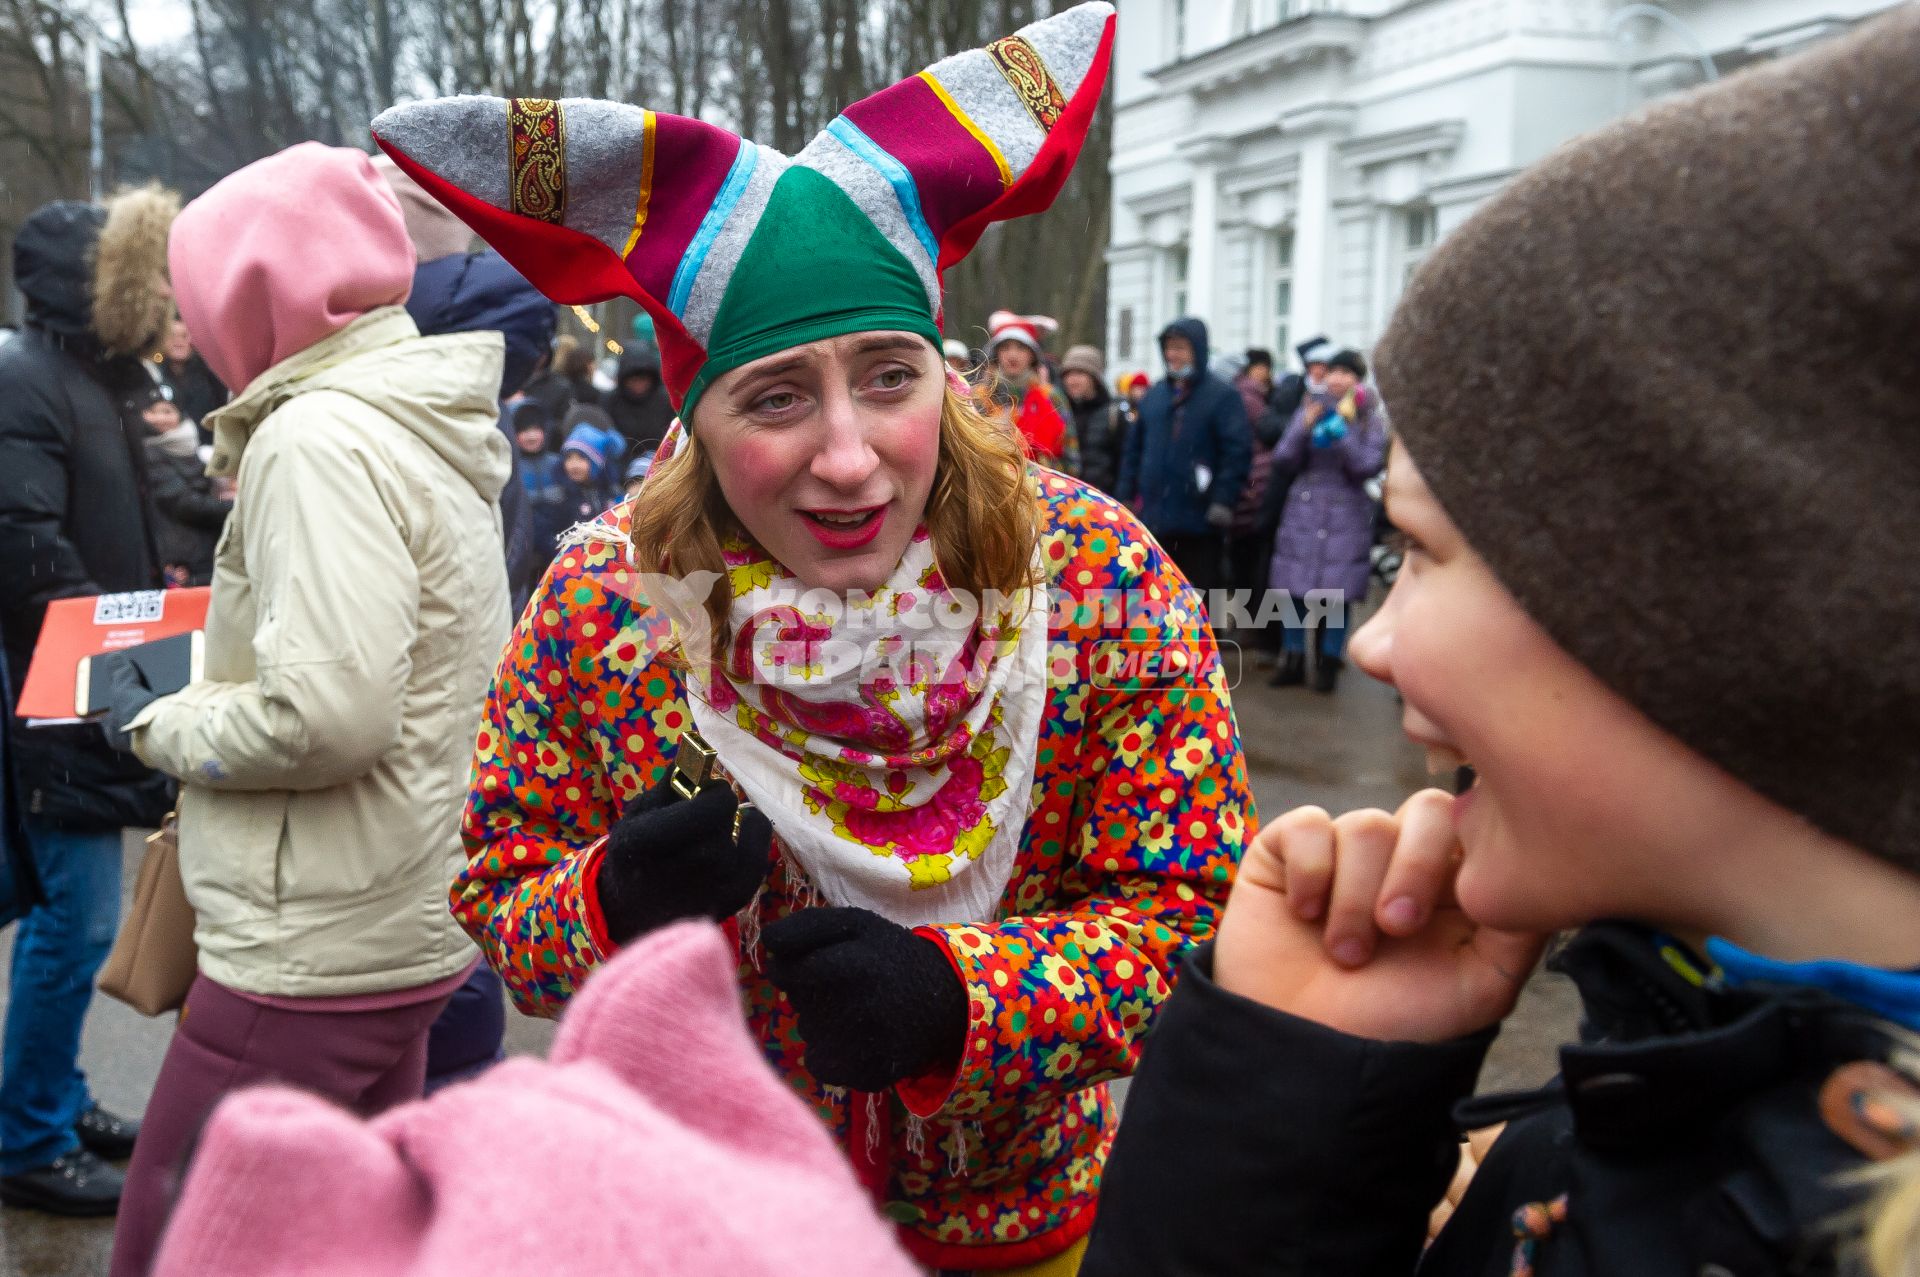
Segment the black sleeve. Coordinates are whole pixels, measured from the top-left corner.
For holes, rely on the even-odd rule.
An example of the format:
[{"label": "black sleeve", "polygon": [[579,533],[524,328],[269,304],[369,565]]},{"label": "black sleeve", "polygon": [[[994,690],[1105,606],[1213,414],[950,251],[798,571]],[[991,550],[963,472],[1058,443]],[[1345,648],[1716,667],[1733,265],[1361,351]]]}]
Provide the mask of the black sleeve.
[{"label": "black sleeve", "polygon": [[1215,418],[1216,472],[1213,486],[1208,495],[1209,502],[1231,507],[1237,505],[1244,491],[1251,467],[1251,443],[1250,426],[1244,404],[1238,392],[1228,386],[1228,393],[1220,402],[1220,410]]},{"label": "black sleeve", "polygon": [[1143,419],[1137,418],[1122,442],[1119,472],[1114,495],[1124,504],[1133,506],[1141,495],[1137,490],[1139,485],[1141,460],[1145,434]]},{"label": "black sleeve", "polygon": [[[100,592],[64,530],[68,504],[68,441],[59,424],[58,410],[43,379],[36,376],[0,376],[0,592],[10,629],[17,624],[21,634],[36,633],[48,600]],[[17,361],[7,371],[18,373]]]},{"label": "black sleeve", "polygon": [[148,463],[149,490],[156,508],[183,525],[201,529],[216,530],[222,527],[232,508],[232,502],[214,494],[208,482],[195,483],[179,469],[171,465]]},{"label": "black sleeve", "polygon": [[1081,1277],[1317,1277],[1407,1277],[1415,1271],[1428,1222],[1456,1167],[1459,1140],[1449,1116],[1452,1104],[1471,1090],[1494,1031],[1439,1045],[1382,1042],[1350,1036],[1223,991],[1212,981],[1210,945],[1190,958],[1147,1043],[1104,1177],[1097,1220]]}]

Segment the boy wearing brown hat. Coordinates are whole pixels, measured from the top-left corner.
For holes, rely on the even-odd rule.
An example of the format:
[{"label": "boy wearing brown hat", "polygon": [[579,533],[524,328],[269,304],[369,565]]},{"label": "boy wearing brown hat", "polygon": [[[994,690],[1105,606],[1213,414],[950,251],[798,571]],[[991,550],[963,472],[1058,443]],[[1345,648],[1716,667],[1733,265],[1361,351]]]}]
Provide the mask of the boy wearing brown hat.
[{"label": "boy wearing brown hat", "polygon": [[[1394,813],[1295,810],[1260,831],[1211,950],[1192,961],[1147,1048],[1104,1184],[1101,1221],[1082,1273],[1414,1273],[1427,1277],[1849,1273],[1837,1229],[1867,1193],[1857,1172],[1913,1141],[1884,1094],[1913,1091],[1912,1033],[1920,1030],[1920,597],[1910,570],[1920,397],[1920,133],[1920,6],[1908,5],[1850,39],[1652,109],[1559,151],[1454,234],[1417,276],[1379,349],[1379,380],[1397,412],[1388,506],[1411,543],[1395,592],[1351,646],[1354,661],[1404,696],[1404,726],[1439,771],[1472,764],[1462,793],[1420,792]],[[1586,1016],[1557,1081],[1535,1093],[1463,1100],[1550,933],[1572,932],[1550,961],[1579,985]],[[1451,1218],[1428,1247],[1428,1216],[1454,1173],[1462,1130],[1506,1125]],[[1470,320],[1496,358],[1462,364],[1455,341]]]}]

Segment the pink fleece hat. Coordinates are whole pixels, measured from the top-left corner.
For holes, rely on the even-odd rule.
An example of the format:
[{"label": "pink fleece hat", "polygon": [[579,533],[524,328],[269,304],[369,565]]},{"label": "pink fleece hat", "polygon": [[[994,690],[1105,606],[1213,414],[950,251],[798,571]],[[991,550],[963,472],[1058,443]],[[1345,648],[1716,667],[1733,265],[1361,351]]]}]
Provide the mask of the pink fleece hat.
[{"label": "pink fleece hat", "polygon": [[272,366],[304,350],[375,308],[404,302],[410,293],[416,258],[397,199],[363,152],[305,141],[235,171],[190,203],[173,223],[169,241],[169,265],[177,307],[207,365],[237,394]]},{"label": "pink fleece hat", "polygon": [[666,929],[623,952],[597,973],[568,1009],[548,1062],[513,1059],[474,1080],[366,1122],[316,1098],[273,1087],[241,1093],[222,1103],[207,1126],[153,1272],[155,1277],[240,1273],[255,1277],[429,1277],[535,1273],[693,1277],[916,1277],[917,1271],[874,1210],[826,1129],[766,1064],[741,1015],[732,951],[715,926],[691,922]]}]

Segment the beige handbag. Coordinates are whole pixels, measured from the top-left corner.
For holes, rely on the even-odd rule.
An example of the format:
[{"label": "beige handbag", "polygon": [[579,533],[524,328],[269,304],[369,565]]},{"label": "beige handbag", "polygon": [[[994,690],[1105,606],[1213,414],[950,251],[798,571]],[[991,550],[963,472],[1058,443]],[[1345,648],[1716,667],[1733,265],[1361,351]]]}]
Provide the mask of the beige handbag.
[{"label": "beige handbag", "polygon": [[194,941],[195,916],[185,894],[178,856],[177,819],[170,813],[160,830],[149,836],[139,870],[134,898],[99,977],[100,991],[126,1003],[146,1016],[156,1016],[181,1008],[197,972],[197,951]]}]

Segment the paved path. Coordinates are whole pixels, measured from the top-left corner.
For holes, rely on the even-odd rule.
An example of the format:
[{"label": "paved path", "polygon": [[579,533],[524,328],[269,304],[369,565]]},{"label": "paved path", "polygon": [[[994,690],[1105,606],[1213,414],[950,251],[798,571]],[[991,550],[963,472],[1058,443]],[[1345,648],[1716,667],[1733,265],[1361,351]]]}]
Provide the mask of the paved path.
[{"label": "paved path", "polygon": [[[1264,686],[1264,675],[1249,669],[1235,701],[1260,812],[1269,817],[1302,803],[1316,803],[1336,812],[1362,806],[1392,807],[1426,782],[1421,755],[1399,735],[1399,704],[1390,689],[1350,671],[1336,695],[1324,697],[1303,689],[1272,690]],[[144,1107],[169,1034],[171,1021],[149,1021],[112,1000],[98,999],[89,1020],[82,1058],[101,1102],[119,1112],[137,1113]],[[55,1220],[35,1213],[0,1209],[0,1277],[92,1277],[105,1271],[111,1233],[106,1223]],[[1537,1084],[1552,1072],[1552,1047],[1570,1034],[1576,1009],[1565,980],[1541,976],[1500,1039],[1482,1083],[1490,1089]],[[550,1025],[511,1015],[508,1045],[516,1052],[541,1052],[552,1034]],[[126,884],[131,891],[140,843],[131,835],[126,842]],[[5,960],[11,949],[11,932],[0,933],[0,1007],[5,1001]]]}]

